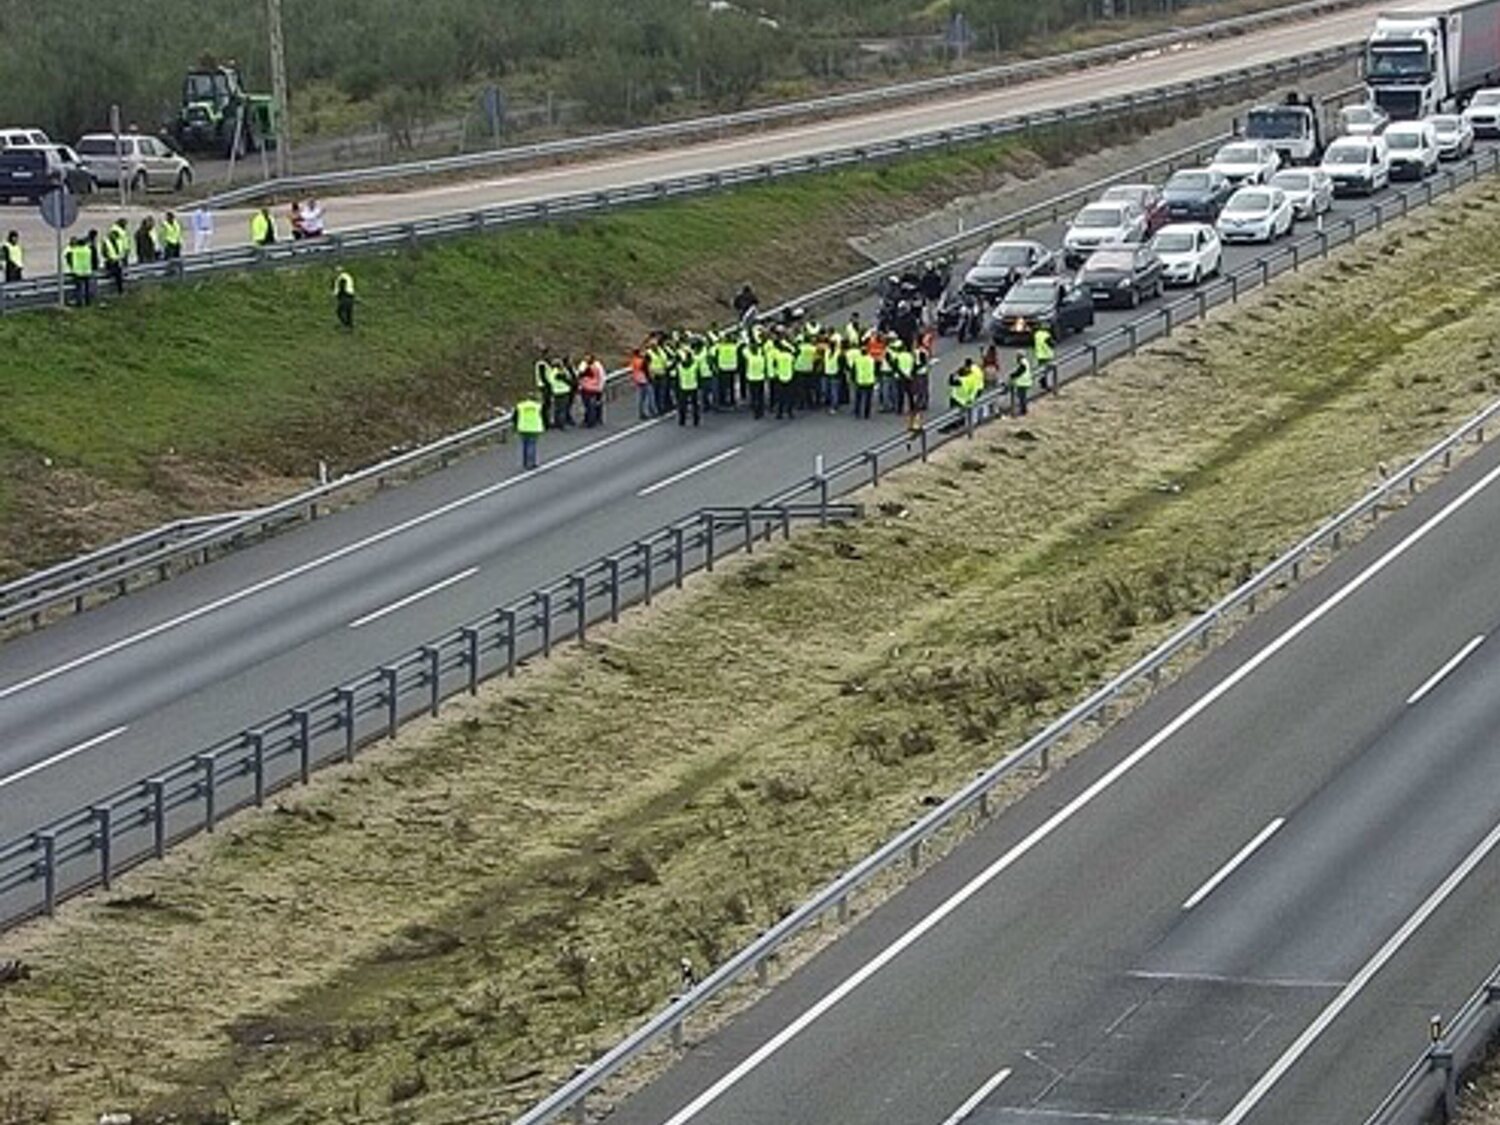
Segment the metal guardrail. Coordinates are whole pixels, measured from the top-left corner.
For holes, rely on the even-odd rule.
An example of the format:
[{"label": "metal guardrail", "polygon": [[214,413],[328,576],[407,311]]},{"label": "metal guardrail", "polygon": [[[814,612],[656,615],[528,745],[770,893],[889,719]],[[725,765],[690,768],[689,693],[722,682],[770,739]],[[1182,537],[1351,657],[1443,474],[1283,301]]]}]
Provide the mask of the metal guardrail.
[{"label": "metal guardrail", "polygon": [[[1209,97],[1326,69],[1359,54],[1360,44],[1347,44],[1134,93],[1033,113],[1026,113],[772,162],[748,163],[714,171],[589,192],[577,192],[413,221],[372,225],[315,239],[262,247],[244,245],[178,259],[130,267],[128,277],[137,283],[193,280],[224,272],[332,263],[348,256],[408,248],[427,240],[473,235],[521,225],[592,215],[622,207],[691,196],[803,174],[892,159],[1063,125],[1088,123]],[[57,304],[59,278],[51,273],[0,287],[0,314]]]},{"label": "metal guardrail", "polygon": [[216,209],[271,197],[283,192],[302,193],[352,185],[458,172],[590,153],[745,128],[866,107],[879,106],[989,85],[1004,85],[1060,71],[1075,70],[1192,42],[1245,34],[1265,27],[1359,6],[1368,0],[1314,0],[1038,59],[996,65],[955,74],[900,83],[735,112],[455,156],[328,173],[297,175],[265,181],[211,195],[203,204]]},{"label": "metal guardrail", "polygon": [[108,889],[116,876],[137,863],[162,856],[169,845],[202,831],[213,831],[219,820],[240,808],[260,805],[276,790],[308,779],[313,770],[333,762],[352,760],[360,746],[382,737],[394,737],[402,723],[420,715],[437,715],[443,700],[463,692],[474,693],[482,680],[501,674],[514,675],[519,663],[533,656],[547,657],[555,645],[568,638],[584,639],[591,624],[618,620],[624,607],[683,584],[685,577],[779,532],[789,538],[793,523],[860,518],[860,506],[821,504],[704,509],[647,535],[375,669],[309,699],[0,849],[0,930],[38,912],[51,914],[61,899],[99,884]]},{"label": "metal guardrail", "polygon": [[1460,1095],[1459,1081],[1465,1072],[1482,1060],[1500,1030],[1500,966],[1498,964],[1448,1021],[1436,1016],[1429,1028],[1430,1042],[1363,1125],[1423,1125],[1436,1119],[1446,1124],[1458,1119]]},{"label": "metal guardrail", "polygon": [[[1048,769],[1050,751],[1087,724],[1107,722],[1111,709],[1138,687],[1157,685],[1164,670],[1194,649],[1206,649],[1215,635],[1242,615],[1251,614],[1283,584],[1297,581],[1328,552],[1339,550],[1346,535],[1418,489],[1423,473],[1449,468],[1455,453],[1471,440],[1483,442],[1486,428],[1500,427],[1500,404],[1498,400],[1288,550],[1153,650],[1083,700],[950,798],[830,883],[517,1120],[515,1125],[543,1125],[570,1113],[580,1114],[588,1095],[661,1042],[682,1043],[685,1021],[730,987],[753,975],[760,984],[768,982],[770,959],[786,943],[831,913],[847,921],[851,896],[883,872],[904,861],[920,862],[924,844],[971,812],[989,815],[989,797],[996,786],[1025,765]],[[1053,389],[1096,371],[1102,363],[1128,353],[1221,305],[1384,224],[1387,201],[1396,218],[1410,210],[1405,192],[1339,224],[1285,245],[1277,259],[1262,259],[1060,357],[1051,373]],[[773,505],[810,493],[820,498],[879,481],[881,474],[915,458],[925,459],[931,444],[955,424],[966,434],[1006,403],[1005,390],[992,390],[966,416],[954,411],[933,420],[916,435],[896,435],[770,501]],[[1457,185],[1500,170],[1500,150],[1490,149],[1414,190],[1428,201]]]},{"label": "metal guardrail", "polygon": [[[39,625],[49,609],[64,605],[79,611],[98,597],[118,596],[263,537],[290,524],[317,517],[320,511],[359,491],[382,486],[396,478],[443,465],[481,445],[504,438],[512,423],[508,412],[442,439],[318,486],[231,523],[139,557],[131,570],[112,573],[106,581],[93,581],[84,574],[71,583],[36,591],[26,605],[8,604],[0,597],[0,628],[26,617]],[[795,306],[817,311],[836,306],[852,296],[867,294],[891,273],[928,258],[958,252],[1007,234],[1019,234],[1045,223],[1056,223],[1063,214],[1112,185],[1149,178],[1198,163],[1231,136],[1226,132],[1084,185],[1039,204],[981,224],[778,305],[764,314],[769,318]],[[611,372],[606,388],[612,399],[626,382],[626,371]],[[1356,95],[1359,87],[1348,87],[1327,95],[1330,103]]]}]

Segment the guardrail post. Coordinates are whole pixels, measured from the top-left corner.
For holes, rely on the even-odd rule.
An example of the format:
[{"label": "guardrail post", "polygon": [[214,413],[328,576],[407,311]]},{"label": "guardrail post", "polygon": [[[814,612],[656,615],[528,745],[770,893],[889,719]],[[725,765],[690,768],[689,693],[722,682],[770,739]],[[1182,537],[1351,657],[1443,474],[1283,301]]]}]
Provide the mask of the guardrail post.
[{"label": "guardrail post", "polygon": [[477,694],[479,682],[480,660],[480,634],[478,629],[471,627],[464,627],[461,632],[465,642],[465,661],[468,672],[468,691],[471,696]]},{"label": "guardrail post", "polygon": [[920,459],[924,463],[928,460],[929,450],[929,432],[925,422],[920,428],[918,432],[919,439]]},{"label": "guardrail post", "polygon": [[990,791],[986,790],[980,794],[977,809],[977,814],[980,819],[987,819],[991,816]]},{"label": "guardrail post", "polygon": [[1099,351],[1096,343],[1091,342],[1087,344],[1090,360],[1089,371],[1090,375],[1096,375],[1099,369]]},{"label": "guardrail post", "polygon": [[705,569],[712,574],[714,567],[716,543],[716,517],[711,513],[705,513],[700,516],[700,522],[705,530],[705,540],[706,558]]},{"label": "guardrail post", "polygon": [[1134,354],[1138,349],[1138,331],[1136,322],[1132,321],[1124,325],[1123,328],[1127,336],[1128,342],[1128,354]]},{"label": "guardrail post", "polygon": [[516,624],[517,617],[514,609],[503,609],[498,611],[498,616],[504,627],[504,632],[506,655],[506,668],[507,676],[513,678],[516,674],[518,658],[518,642]]},{"label": "guardrail post", "polygon": [[354,688],[340,688],[337,692],[341,707],[341,722],[345,735],[345,743],[344,758],[346,762],[352,762],[355,756],[356,746],[356,701]]},{"label": "guardrail post", "polygon": [[580,1095],[577,1101],[572,1108],[571,1115],[574,1125],[586,1125],[587,1119],[587,1112],[586,1103],[587,1093]]},{"label": "guardrail post", "polygon": [[1268,286],[1270,278],[1269,265],[1269,257],[1260,259],[1258,264],[1261,274],[1261,283],[1262,287]]},{"label": "guardrail post", "polygon": [[611,623],[617,623],[619,619],[621,602],[620,585],[620,559],[616,556],[611,556],[604,560],[609,573],[610,619]]},{"label": "guardrail post", "polygon": [[749,507],[742,510],[744,534],[744,549],[746,554],[753,554],[753,511]]},{"label": "guardrail post", "polygon": [[872,451],[867,451],[864,456],[869,461],[871,473],[870,483],[872,487],[879,485],[879,475],[878,452]]},{"label": "guardrail post", "polygon": [[254,791],[254,803],[258,808],[264,805],[265,786],[264,753],[264,738],[261,732],[245,732],[245,740],[250,749]]},{"label": "guardrail post", "polygon": [[90,811],[96,825],[96,838],[100,856],[99,869],[102,888],[108,891],[111,887],[112,875],[112,810],[106,806],[93,806]]},{"label": "guardrail post", "polygon": [[756,962],[756,971],[757,983],[759,987],[764,988],[769,987],[770,981],[770,973],[769,958],[763,958]]},{"label": "guardrail post", "polygon": [[[782,532],[783,540],[789,540],[791,535],[791,529],[792,517],[790,509],[784,504],[779,507],[779,515],[780,527]],[[767,537],[769,540],[769,531]]]},{"label": "guardrail post", "polygon": [[43,854],[39,862],[40,872],[43,883],[43,910],[49,917],[55,913],[56,901],[56,833],[51,831],[45,831],[37,834],[36,838]]},{"label": "guardrail post", "polygon": [[672,529],[674,541],[675,571],[675,586],[679,589],[683,587],[685,567],[685,530],[679,525]]},{"label": "guardrail post", "polygon": [[422,653],[426,662],[426,677],[430,688],[429,714],[434,717],[439,715],[441,694],[441,650],[436,644],[422,647]]},{"label": "guardrail post", "polygon": [[576,638],[581,642],[586,639],[588,605],[587,576],[581,573],[571,576],[576,613]]},{"label": "guardrail post", "polygon": [[299,779],[302,785],[308,784],[311,770],[311,713],[305,709],[296,709],[292,713],[297,726],[296,738],[299,761]]},{"label": "guardrail post", "polygon": [[1239,296],[1239,278],[1237,273],[1230,273],[1227,280],[1230,282],[1231,290],[1231,299],[1232,303],[1237,303]]},{"label": "guardrail post", "polygon": [[640,565],[643,584],[643,595],[645,604],[650,605],[653,597],[654,577],[653,571],[654,555],[653,545],[648,541],[638,541],[635,545],[635,551],[640,557]]},{"label": "guardrail post", "polygon": [[164,857],[166,845],[166,835],[165,782],[159,778],[150,778],[144,783],[150,796],[154,855],[158,860]]},{"label": "guardrail post", "polygon": [[199,787],[204,799],[204,830],[213,833],[216,823],[216,761],[211,755],[201,754],[194,759],[202,775]]},{"label": "guardrail post", "polygon": [[673,1048],[680,1051],[684,1045],[685,1030],[683,1021],[679,1020],[672,1025],[671,1032],[671,1039]]},{"label": "guardrail post", "polygon": [[387,728],[386,735],[388,739],[394,739],[398,728],[399,710],[398,701],[399,679],[399,669],[395,666],[385,666],[380,671],[382,682],[382,692],[387,709]]},{"label": "guardrail post", "polygon": [[544,658],[550,656],[552,637],[552,595],[550,590],[540,590],[534,596],[534,600],[540,611],[540,626],[542,637],[542,654]]},{"label": "guardrail post", "polygon": [[922,842],[920,839],[915,841],[911,844],[908,852],[908,856],[910,865],[913,870],[917,869],[920,865],[922,860]]}]

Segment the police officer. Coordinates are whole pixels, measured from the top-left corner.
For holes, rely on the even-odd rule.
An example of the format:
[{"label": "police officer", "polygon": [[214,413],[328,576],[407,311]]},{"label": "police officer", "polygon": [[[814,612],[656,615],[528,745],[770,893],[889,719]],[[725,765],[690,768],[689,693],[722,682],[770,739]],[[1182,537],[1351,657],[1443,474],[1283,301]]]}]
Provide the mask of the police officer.
[{"label": "police officer", "polygon": [[531,394],[523,398],[516,403],[513,414],[515,430],[521,438],[523,469],[529,471],[538,468],[538,450],[539,438],[545,429],[545,418],[542,403],[538,396]]},{"label": "police officer", "polygon": [[1031,357],[1025,352],[1017,352],[1015,365],[1009,375],[1009,384],[1014,416],[1025,416],[1028,412],[1028,402],[1033,383],[1033,370]]},{"label": "police officer", "polygon": [[352,275],[347,269],[340,267],[336,275],[333,290],[335,298],[335,309],[338,322],[346,332],[354,329],[355,285]]}]

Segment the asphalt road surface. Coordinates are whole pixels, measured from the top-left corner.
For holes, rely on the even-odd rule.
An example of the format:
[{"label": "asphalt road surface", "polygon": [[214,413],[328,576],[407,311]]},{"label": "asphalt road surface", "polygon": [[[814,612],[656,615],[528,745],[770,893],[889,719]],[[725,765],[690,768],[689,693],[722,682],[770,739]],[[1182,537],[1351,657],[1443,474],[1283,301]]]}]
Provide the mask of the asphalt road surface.
[{"label": "asphalt road surface", "polygon": [[1500,637],[1500,580],[1492,550],[1500,520],[1500,449],[1488,448],[1122,723],[1094,748],[993,822],[717,1034],[691,1046],[665,1075],[625,1102],[609,1120],[616,1125],[1056,1125],[1190,1123],[1317,1125],[1363,1121],[1426,1042],[1428,1016],[1454,1010],[1493,966],[1500,923]]},{"label": "asphalt road surface", "polygon": [[[473,458],[157,586],[10,641],[0,653],[0,842],[9,841],[456,627],[701,506],[756,504],[809,476],[820,454],[831,464],[896,431],[902,422],[888,414],[866,421],[817,413],[788,422],[752,421],[746,413],[706,415],[701,428],[683,430],[671,419],[641,423],[629,398],[611,407],[606,429],[544,436],[542,472],[522,475],[515,444]],[[945,339],[935,366],[933,402],[946,402],[946,377],[964,353]],[[1228,248],[1226,269],[1267,253],[1265,247]],[[1100,312],[1095,336],[1137,314]],[[1336,204],[1335,216],[1370,206],[1365,200]],[[1034,232],[1055,245],[1061,230]],[[873,301],[861,307],[867,324],[873,319]]]},{"label": "asphalt road surface", "polygon": [[[1369,34],[1377,7],[1371,6],[1268,29],[1245,37],[1195,43],[1176,50],[1148,52],[1117,63],[968,95],[813,123],[779,127],[747,135],[515,173],[482,180],[402,192],[342,196],[326,201],[328,228],[335,231],[465,212],[501,204],[529,202],[561,195],[625,187],[656,180],[796,157],[1033,111],[1064,107],[1220,73],[1224,71],[1362,39]],[[53,272],[53,238],[31,208],[15,207],[0,216],[0,223],[21,233],[34,273]],[[249,210],[229,210],[217,215],[216,248],[247,243]],[[104,194],[87,209],[78,229],[107,226],[121,211]],[[1445,8],[1449,0],[1413,0],[1403,11]],[[132,224],[144,210],[128,209]]]}]

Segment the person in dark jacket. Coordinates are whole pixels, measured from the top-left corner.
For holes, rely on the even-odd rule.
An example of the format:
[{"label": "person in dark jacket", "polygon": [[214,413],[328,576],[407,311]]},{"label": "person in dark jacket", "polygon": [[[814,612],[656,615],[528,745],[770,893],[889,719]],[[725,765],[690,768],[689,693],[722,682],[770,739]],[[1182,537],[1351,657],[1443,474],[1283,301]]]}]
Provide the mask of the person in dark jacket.
[{"label": "person in dark jacket", "polygon": [[160,256],[160,249],[157,238],[154,219],[150,216],[146,216],[142,220],[135,233],[134,240],[137,261],[142,264],[156,261]]}]

